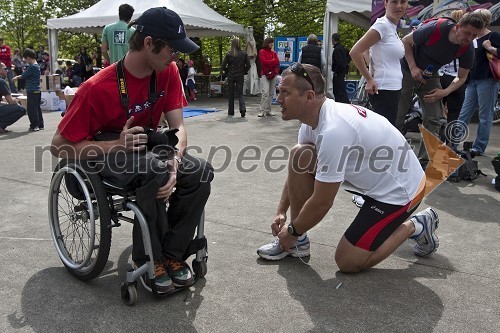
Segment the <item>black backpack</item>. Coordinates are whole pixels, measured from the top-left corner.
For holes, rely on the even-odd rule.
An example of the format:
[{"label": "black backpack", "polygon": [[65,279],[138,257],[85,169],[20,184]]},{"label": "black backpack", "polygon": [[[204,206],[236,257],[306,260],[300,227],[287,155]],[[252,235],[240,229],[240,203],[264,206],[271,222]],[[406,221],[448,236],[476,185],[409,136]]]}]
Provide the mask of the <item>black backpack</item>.
[{"label": "black backpack", "polygon": [[487,176],[478,168],[478,162],[472,158],[476,156],[472,154],[470,150],[470,146],[472,146],[472,142],[464,142],[464,150],[459,153],[460,157],[466,161],[448,177],[448,180],[454,182],[458,182],[462,180],[471,181],[475,180],[479,175]]}]

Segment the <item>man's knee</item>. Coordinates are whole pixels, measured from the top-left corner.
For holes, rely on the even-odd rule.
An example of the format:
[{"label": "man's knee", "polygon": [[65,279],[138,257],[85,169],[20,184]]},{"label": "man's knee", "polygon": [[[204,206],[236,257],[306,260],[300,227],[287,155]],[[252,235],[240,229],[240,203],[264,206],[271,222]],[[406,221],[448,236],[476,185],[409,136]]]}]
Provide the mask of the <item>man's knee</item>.
[{"label": "man's knee", "polygon": [[355,246],[354,244],[347,240],[346,236],[344,235],[339,242],[335,254],[335,261],[339,269],[343,273],[356,273],[368,268],[367,264],[372,253]]},{"label": "man's knee", "polygon": [[335,255],[335,261],[339,269],[342,273],[357,273],[363,270],[364,268],[363,266],[358,263],[351,260],[350,261],[348,257],[344,256],[337,251]]},{"label": "man's knee", "polygon": [[290,156],[289,167],[293,171],[298,173],[302,173],[306,172],[310,173],[314,173],[315,169],[317,156],[315,146],[310,144],[297,144],[291,149]]},{"label": "man's knee", "polygon": [[211,164],[205,160],[186,154],[184,157],[185,163],[182,169],[182,174],[188,176],[191,182],[202,183],[208,184],[213,180],[214,176],[214,170]]},{"label": "man's knee", "polygon": [[18,106],[17,110],[16,110],[18,115],[18,119],[19,119],[26,114],[26,110],[23,106],[19,105]]}]

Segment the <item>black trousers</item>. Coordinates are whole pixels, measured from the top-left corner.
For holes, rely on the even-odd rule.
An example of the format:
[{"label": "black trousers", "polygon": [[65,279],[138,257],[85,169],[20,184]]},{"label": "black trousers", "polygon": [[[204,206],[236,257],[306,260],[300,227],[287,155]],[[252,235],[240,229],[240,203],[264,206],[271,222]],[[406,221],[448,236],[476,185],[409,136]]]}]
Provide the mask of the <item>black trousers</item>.
[{"label": "black trousers", "polygon": [[401,94],[401,90],[379,90],[378,94],[368,95],[369,100],[372,107],[373,111],[383,116],[388,119],[391,124],[395,125],[397,117],[398,110],[399,100]]},{"label": "black trousers", "polygon": [[239,105],[239,112],[246,112],[245,102],[243,93],[244,75],[239,77],[228,77],[228,115],[234,115],[234,96],[238,97]]},{"label": "black trousers", "polygon": [[44,121],[40,105],[41,101],[41,91],[27,91],[27,112],[30,123],[29,128],[34,129],[35,127],[44,128]]},{"label": "black trousers", "polygon": [[333,85],[333,91],[334,97],[336,102],[346,103],[349,104],[350,102],[347,94],[345,82],[345,77],[346,73],[345,70],[334,72],[334,76],[332,81]]},{"label": "black trousers", "polygon": [[[213,168],[209,163],[201,159],[185,154],[179,167],[177,175],[176,191],[170,196],[168,211],[164,201],[155,199],[159,188],[167,183],[169,177],[166,164],[149,153],[112,154],[106,155],[106,162],[98,164],[100,175],[116,184],[135,188],[136,202],[145,216],[149,229],[154,260],[158,260],[162,255],[168,257],[181,260],[189,245],[194,235],[210,193],[210,183],[213,179]],[[132,259],[137,262],[144,262],[147,258],[144,253],[144,247],[140,225],[136,220],[133,229],[133,242]]]},{"label": "black trousers", "polygon": [[0,128],[3,129],[13,124],[23,116],[27,113],[24,107],[20,105],[16,104],[1,104],[0,107]]},{"label": "black trousers", "polygon": [[[460,113],[465,97],[466,84],[463,85],[451,93],[447,96],[443,98],[443,104],[445,104],[447,108],[447,118],[446,133],[456,133],[457,129],[457,124],[454,122],[458,120]],[[447,75],[443,75],[440,79],[441,84],[443,89],[447,88],[455,78],[455,76]],[[453,144],[458,144],[461,142],[452,142],[453,140],[449,141]],[[456,136],[451,135],[452,138]],[[449,139],[447,136],[447,142]]]}]

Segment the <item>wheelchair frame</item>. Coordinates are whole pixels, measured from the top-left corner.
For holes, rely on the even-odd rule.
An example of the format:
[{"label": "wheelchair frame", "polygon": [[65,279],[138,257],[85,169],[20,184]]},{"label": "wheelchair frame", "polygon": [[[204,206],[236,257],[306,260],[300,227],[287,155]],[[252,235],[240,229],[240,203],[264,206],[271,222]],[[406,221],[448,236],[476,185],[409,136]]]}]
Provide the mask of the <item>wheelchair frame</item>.
[{"label": "wheelchair frame", "polygon": [[[123,215],[123,211],[132,211],[141,227],[145,253],[149,260],[135,269],[129,269],[121,286],[121,298],[128,305],[133,305],[137,299],[137,280],[145,273],[150,280],[155,278],[151,243],[149,229],[144,215],[135,201],[135,194],[133,189],[120,187],[100,177],[96,170],[87,163],[82,163],[75,161],[62,160],[55,169],[51,180],[48,204],[49,222],[52,238],[60,259],[71,274],[82,281],[88,281],[98,276],[104,268],[108,259],[111,243],[112,228],[120,226],[120,221],[134,223],[134,219]],[[195,258],[192,263],[195,281],[205,276],[207,271],[207,244],[204,235],[204,212],[197,227],[196,237],[192,242],[195,246],[187,251],[186,256],[196,254]],[[159,294],[154,291],[155,296]]]}]

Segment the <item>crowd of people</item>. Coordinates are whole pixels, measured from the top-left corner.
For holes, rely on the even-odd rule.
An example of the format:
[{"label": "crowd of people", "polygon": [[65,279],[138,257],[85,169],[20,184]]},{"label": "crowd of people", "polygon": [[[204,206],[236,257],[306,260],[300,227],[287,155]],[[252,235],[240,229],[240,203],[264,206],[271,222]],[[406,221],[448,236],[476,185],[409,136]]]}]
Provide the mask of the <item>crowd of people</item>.
[{"label": "crowd of people", "polygon": [[[416,157],[400,130],[413,94],[419,95],[425,112],[423,125],[433,133],[438,132],[438,121],[444,114],[442,100],[448,96],[449,112],[456,116],[457,106],[451,111],[451,94],[463,86],[471,70],[458,120],[468,122],[477,103],[480,109],[480,124],[473,148],[479,155],[484,153],[490,132],[492,103],[499,89],[487,67],[486,52],[499,55],[500,35],[489,30],[491,13],[483,9],[457,16],[457,22],[447,18],[428,21],[401,39],[397,35],[397,24],[406,13],[408,2],[403,0],[385,0],[386,12],[348,52],[337,33],[333,34],[332,64],[334,100],[327,97],[325,91],[326,60],[316,35],[311,34],[302,50],[301,63],[294,63],[282,72],[277,99],[283,120],[300,120],[298,142],[291,151],[287,177],[271,228],[276,240],[257,249],[258,256],[270,260],[279,260],[289,255],[300,257],[310,256],[310,242],[306,232],[318,224],[332,207],[340,186],[362,198],[359,212],[340,240],[334,257],[340,270],[347,273],[363,271],[383,261],[408,238],[415,239],[414,254],[426,258],[438,250],[439,240],[435,233],[439,222],[438,212],[431,207],[415,214],[424,197],[426,178],[424,171],[428,157],[422,148]],[[151,238],[155,270],[155,279],[140,278],[146,288],[165,295],[194,283],[193,273],[183,258],[210,194],[213,169],[209,163],[186,153],[187,137],[182,111],[188,100],[196,100],[195,72],[193,60],[186,61],[178,56],[178,51],[190,55],[200,47],[187,37],[182,20],[177,13],[164,7],[150,8],[136,19],[131,20],[134,9],[127,4],[119,7],[120,22],[104,27],[102,51],[111,64],[94,75],[92,58],[82,46],[75,65],[67,61],[66,74],[69,84],[77,86],[84,81],[61,121],[52,139],[51,153],[58,158],[83,159],[104,155],[108,157],[102,163],[101,176],[121,185],[135,187],[138,204],[145,214]],[[49,70],[49,55],[41,48],[38,53],[28,47],[22,54],[16,49],[11,60],[9,49],[0,37],[0,94],[6,97],[7,105],[0,106],[0,134],[27,112],[10,96],[16,89],[15,82],[23,79],[28,99],[27,110],[31,132],[45,129],[40,106],[40,75]],[[239,39],[235,37],[221,67],[228,77],[229,93],[228,116],[234,116],[234,96],[238,97],[240,115],[245,118],[246,108],[243,93],[244,78],[252,64]],[[259,52],[261,100],[258,117],[275,116],[271,109],[280,64],[272,37],[266,37]],[[166,163],[146,153],[148,137],[143,127],[156,128],[161,122],[178,131],[175,157]],[[366,80],[366,87],[373,110],[349,104],[344,82],[350,57]],[[136,266],[146,261],[140,225],[134,223],[132,259]],[[390,147],[391,158],[382,169],[372,167],[373,155],[379,147]],[[96,135],[105,131],[113,132],[115,137],[102,140]],[[440,67],[450,77],[445,88],[439,73]],[[343,154],[351,147],[359,148],[360,154]],[[430,64],[433,68],[427,78],[423,74]],[[139,167],[144,166],[145,173],[130,172]]]}]

